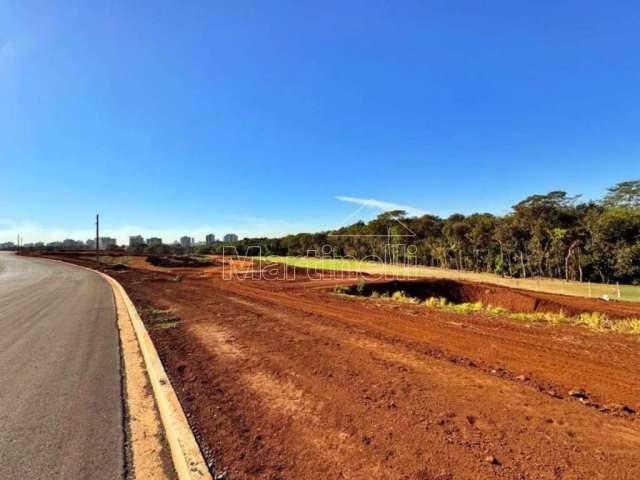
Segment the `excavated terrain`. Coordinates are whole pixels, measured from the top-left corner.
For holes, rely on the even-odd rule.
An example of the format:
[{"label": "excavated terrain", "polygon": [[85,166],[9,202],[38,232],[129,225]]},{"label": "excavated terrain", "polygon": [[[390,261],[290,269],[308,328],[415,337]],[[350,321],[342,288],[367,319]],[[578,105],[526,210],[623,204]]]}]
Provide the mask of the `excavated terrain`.
[{"label": "excavated terrain", "polygon": [[[583,327],[526,322],[476,313],[464,315],[416,305],[333,294],[333,285],[355,283],[355,279],[308,278],[298,271],[295,279],[255,279],[255,274],[224,280],[221,266],[178,269],[155,267],[136,257],[126,270],[109,272],[122,283],[142,314],[206,456],[225,478],[298,479],[640,479],[640,342],[637,336],[595,332]],[[612,318],[640,316],[640,306],[513,290],[495,286],[431,280],[400,285],[402,289],[419,297],[442,296],[454,301],[478,301],[519,311],[605,312]],[[386,280],[366,287],[371,290],[398,289]],[[249,264],[244,266],[254,274],[261,267]]]}]

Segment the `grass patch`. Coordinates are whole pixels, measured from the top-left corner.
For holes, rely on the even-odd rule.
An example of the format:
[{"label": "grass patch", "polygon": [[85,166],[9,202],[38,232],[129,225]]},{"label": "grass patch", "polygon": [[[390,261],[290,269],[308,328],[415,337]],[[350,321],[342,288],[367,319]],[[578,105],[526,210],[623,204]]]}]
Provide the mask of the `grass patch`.
[{"label": "grass patch", "polygon": [[413,297],[407,296],[405,292],[403,291],[396,291],[391,295],[391,299],[398,302],[409,304],[418,304],[420,303],[419,299]]},{"label": "grass patch", "polygon": [[157,309],[151,308],[142,311],[143,317],[145,324],[164,329],[175,328],[178,324],[180,319],[175,313],[175,312],[169,309]]},{"label": "grass patch", "polygon": [[614,322],[611,326],[612,330],[619,333],[632,334],[640,335],[640,319],[624,319]]},{"label": "grass patch", "polygon": [[171,321],[169,322],[163,322],[155,324],[155,327],[159,329],[165,330],[170,329],[174,329],[178,327],[179,323],[178,321]]},{"label": "grass patch", "polygon": [[431,297],[424,301],[424,305],[431,307],[436,307],[443,308],[447,306],[448,302],[447,298],[441,297]]},{"label": "grass patch", "polygon": [[606,315],[596,312],[586,312],[581,314],[575,319],[575,323],[581,325],[585,325],[590,328],[594,330],[606,330],[611,328],[612,323]]},{"label": "grass patch", "polygon": [[480,302],[466,303],[455,304],[450,302],[444,297],[431,297],[426,299],[423,304],[428,307],[438,308],[447,311],[455,313],[464,314],[483,312],[485,309],[484,305]]},{"label": "grass patch", "polygon": [[567,317],[563,311],[558,312],[536,312],[526,313],[518,312],[514,313],[508,312],[507,315],[509,318],[532,322],[539,322],[559,324],[560,323],[574,323],[572,317]]},{"label": "grass patch", "polygon": [[446,306],[445,310],[455,313],[466,314],[475,313],[484,311],[484,307],[482,303],[478,302],[474,303],[467,303],[455,304],[451,303]]},{"label": "grass patch", "polygon": [[490,305],[485,306],[485,313],[492,316],[505,316],[509,314],[509,310],[506,309],[502,307]]}]

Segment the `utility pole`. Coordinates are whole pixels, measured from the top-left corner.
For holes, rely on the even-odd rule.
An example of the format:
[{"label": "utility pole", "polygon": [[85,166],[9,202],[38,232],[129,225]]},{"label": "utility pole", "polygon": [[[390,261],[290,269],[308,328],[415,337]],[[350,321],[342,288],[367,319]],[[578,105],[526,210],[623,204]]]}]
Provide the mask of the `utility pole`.
[{"label": "utility pole", "polygon": [[96,236],[95,240],[96,256],[96,263],[98,266],[100,262],[99,259],[99,214],[96,214]]}]

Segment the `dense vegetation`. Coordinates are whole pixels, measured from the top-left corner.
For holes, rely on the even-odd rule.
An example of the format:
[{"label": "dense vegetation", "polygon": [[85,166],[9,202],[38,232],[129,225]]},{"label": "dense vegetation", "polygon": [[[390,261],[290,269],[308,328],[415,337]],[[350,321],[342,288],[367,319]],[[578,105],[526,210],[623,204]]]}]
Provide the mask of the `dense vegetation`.
[{"label": "dense vegetation", "polygon": [[[602,200],[583,203],[560,190],[543,195],[533,195],[513,206],[511,212],[501,217],[482,212],[470,215],[454,214],[445,219],[432,215],[409,217],[402,211],[384,212],[369,223],[359,222],[333,232],[305,233],[278,238],[245,239],[236,243],[240,254],[256,254],[257,250],[248,247],[261,246],[263,255],[307,255],[309,251],[321,252],[324,245],[332,245],[335,255],[363,258],[373,254],[381,256],[386,244],[417,246],[416,254],[418,263],[425,265],[481,272],[489,272],[516,277],[542,276],[584,281],[640,283],[640,180],[621,182],[610,189]],[[201,248],[201,253],[219,250],[218,246]],[[415,233],[416,237],[406,236],[407,232],[403,224]],[[400,248],[399,252],[400,260],[406,253]]]}]

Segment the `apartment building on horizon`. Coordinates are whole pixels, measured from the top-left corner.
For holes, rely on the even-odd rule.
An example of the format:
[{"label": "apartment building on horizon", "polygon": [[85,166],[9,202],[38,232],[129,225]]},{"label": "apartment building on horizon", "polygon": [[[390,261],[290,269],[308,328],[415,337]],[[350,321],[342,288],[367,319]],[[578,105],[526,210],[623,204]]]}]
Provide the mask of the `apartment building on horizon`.
[{"label": "apartment building on horizon", "polygon": [[238,241],[238,237],[236,234],[232,233],[229,233],[224,235],[223,240],[226,243],[233,243]]}]

